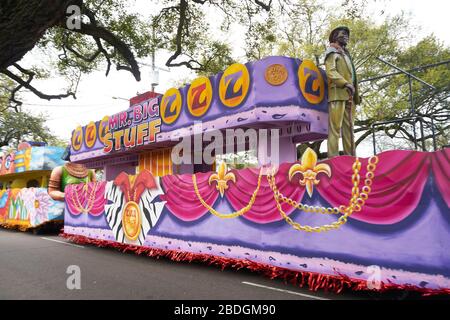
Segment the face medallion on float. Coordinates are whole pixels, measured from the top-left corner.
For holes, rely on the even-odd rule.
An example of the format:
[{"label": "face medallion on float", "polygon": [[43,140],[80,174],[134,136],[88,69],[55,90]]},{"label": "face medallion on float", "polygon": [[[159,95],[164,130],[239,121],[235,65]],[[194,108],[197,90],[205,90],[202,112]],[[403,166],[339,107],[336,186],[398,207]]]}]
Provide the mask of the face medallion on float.
[{"label": "face medallion on float", "polygon": [[141,228],[141,214],[139,206],[136,202],[132,201],[128,201],[125,205],[122,218],[122,222],[124,233],[127,239],[131,241],[135,241],[139,236]]}]

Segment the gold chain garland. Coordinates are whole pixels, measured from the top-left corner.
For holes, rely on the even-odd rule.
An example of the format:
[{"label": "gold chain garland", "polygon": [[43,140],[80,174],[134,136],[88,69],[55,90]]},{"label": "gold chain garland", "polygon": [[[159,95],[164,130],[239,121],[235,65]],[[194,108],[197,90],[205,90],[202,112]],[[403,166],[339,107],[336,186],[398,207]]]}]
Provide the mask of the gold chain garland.
[{"label": "gold chain garland", "polygon": [[[334,208],[312,207],[300,204],[291,199],[285,197],[277,190],[274,174],[269,174],[267,177],[269,184],[274,192],[274,197],[277,207],[285,221],[295,229],[300,231],[321,233],[322,232],[337,229],[347,222],[349,216],[350,216],[355,212],[361,211],[370,194],[372,183],[374,176],[374,172],[379,161],[378,157],[376,156],[370,158],[368,163],[365,184],[360,193],[359,187],[360,179],[359,172],[361,168],[361,164],[358,158],[355,161],[352,168],[354,173],[352,177],[353,186],[352,191],[352,197],[350,200],[349,206],[346,207],[342,205],[338,208]],[[281,200],[301,210],[308,212],[317,212],[327,214],[338,214],[339,212],[344,213],[337,221],[331,224],[317,227],[303,226],[293,221],[283,210],[279,201]]]},{"label": "gold chain garland", "polygon": [[243,208],[238,211],[227,214],[223,214],[218,212],[213,208],[206,203],[201,196],[199,191],[195,174],[192,177],[195,192],[198,198],[204,207],[208,209],[212,214],[220,218],[226,219],[231,218],[235,218],[243,215],[249,211],[253,205],[256,200],[256,197],[261,185],[262,175],[263,170],[261,167],[259,175],[257,186],[254,192],[251,197],[249,202],[246,207]]},{"label": "gold chain garland", "polygon": [[[95,197],[97,189],[97,182],[95,182],[91,193],[88,198],[87,204],[87,208],[83,207],[76,191],[74,187],[71,193],[71,198],[72,202],[77,210],[83,213],[89,213],[92,209],[94,205],[95,201]],[[86,189],[86,196],[87,194],[87,183],[85,187]],[[74,198],[74,194],[75,196],[75,201]]]},{"label": "gold chain garland", "polygon": [[310,206],[305,204],[299,203],[294,200],[290,198],[285,197],[278,189],[276,185],[275,180],[269,180],[273,176],[268,176],[269,185],[270,185],[274,193],[275,198],[276,197],[283,202],[288,204],[297,209],[305,212],[325,214],[328,215],[339,214],[340,212],[339,208],[330,208],[332,207],[326,208],[327,207]]},{"label": "gold chain garland", "polygon": [[[272,181],[268,180],[271,187],[276,197],[283,202],[286,203],[299,210],[310,213],[318,213],[328,215],[336,215],[341,213],[340,208],[334,207],[335,208],[327,207],[311,206],[297,202],[292,199],[285,196],[279,191],[276,185],[275,179],[270,180]],[[352,181],[354,181],[354,186],[352,190],[359,194],[359,174],[358,174],[360,170],[361,164],[358,158],[354,162],[352,169],[353,168],[354,173],[352,177]],[[355,189],[355,183],[356,185],[356,192]]]}]

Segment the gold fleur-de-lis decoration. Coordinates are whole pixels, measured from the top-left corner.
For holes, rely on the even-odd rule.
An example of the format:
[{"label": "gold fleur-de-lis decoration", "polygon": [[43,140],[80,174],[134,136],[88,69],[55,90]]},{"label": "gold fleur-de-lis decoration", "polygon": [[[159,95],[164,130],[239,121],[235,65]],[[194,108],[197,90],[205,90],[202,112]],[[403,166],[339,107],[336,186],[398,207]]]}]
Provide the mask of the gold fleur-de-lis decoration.
[{"label": "gold fleur-de-lis decoration", "polygon": [[227,167],[225,163],[226,162],[222,162],[220,166],[217,175],[216,173],[211,175],[209,179],[210,186],[212,182],[215,181],[217,182],[216,189],[220,192],[221,196],[222,198],[224,194],[224,193],[228,188],[228,181],[233,181],[231,182],[236,183],[236,178],[233,172],[227,172]]},{"label": "gold fleur-de-lis decoration", "polygon": [[331,177],[331,169],[329,165],[325,164],[317,164],[317,155],[311,148],[307,148],[301,159],[301,164],[296,164],[291,167],[289,171],[289,180],[291,181],[294,176],[298,173],[302,174],[303,178],[300,182],[300,185],[305,186],[309,196],[312,197],[314,185],[318,185],[320,181],[316,178],[319,173],[325,173],[329,177]]}]

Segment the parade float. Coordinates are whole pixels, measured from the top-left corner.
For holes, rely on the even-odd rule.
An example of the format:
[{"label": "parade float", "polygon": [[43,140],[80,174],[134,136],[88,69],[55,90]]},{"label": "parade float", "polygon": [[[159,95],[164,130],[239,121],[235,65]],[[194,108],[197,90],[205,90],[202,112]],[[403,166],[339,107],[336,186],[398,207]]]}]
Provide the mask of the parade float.
[{"label": "parade float", "polygon": [[49,226],[59,228],[63,226],[64,208],[64,203],[54,201],[48,194],[47,189],[49,178],[53,168],[64,163],[60,158],[65,149],[58,147],[53,147],[40,143],[32,143],[24,142],[18,145],[17,150],[0,153],[0,226],[7,228],[15,228],[23,231],[31,229],[37,231],[45,226]]},{"label": "parade float", "polygon": [[[222,267],[243,268],[262,273],[271,278],[282,278],[293,284],[336,292],[346,289],[359,290],[412,290],[427,294],[450,294],[450,170],[450,149],[435,152],[389,151],[364,159],[348,156],[337,157],[319,162],[315,153],[310,148],[297,160],[296,144],[327,138],[327,81],[325,73],[311,61],[280,57],[270,57],[256,62],[232,65],[223,72],[211,77],[201,77],[182,88],[171,88],[163,96],[150,92],[131,99],[127,110],[73,130],[71,146],[71,161],[96,169],[103,169],[106,181],[68,186],[66,190],[66,205],[63,236],[75,242],[106,246],[156,257],[164,256],[176,261],[198,261]],[[229,170],[225,164],[198,163],[174,163],[171,155],[181,138],[194,137],[191,150],[185,148],[183,156],[194,160],[196,151],[209,148],[203,141],[195,148],[195,135],[224,131],[228,129],[278,130],[279,158],[275,163],[270,155],[274,148],[261,138],[255,146],[260,167]],[[228,144],[237,145],[232,139]]]}]

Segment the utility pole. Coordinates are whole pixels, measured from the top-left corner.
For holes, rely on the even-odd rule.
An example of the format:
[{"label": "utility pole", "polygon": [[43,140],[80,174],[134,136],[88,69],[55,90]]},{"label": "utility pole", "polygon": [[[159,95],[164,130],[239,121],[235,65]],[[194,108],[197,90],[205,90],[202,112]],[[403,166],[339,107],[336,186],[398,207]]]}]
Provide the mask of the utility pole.
[{"label": "utility pole", "polygon": [[143,62],[138,61],[138,64],[141,65],[151,67],[150,76],[151,80],[151,91],[155,93],[155,89],[159,84],[159,70],[163,71],[170,72],[170,69],[166,68],[163,68],[156,66],[155,58],[156,54],[155,43],[156,43],[155,39],[156,39],[155,29],[153,26],[152,31],[152,38],[153,46],[151,54],[151,63],[150,65]]},{"label": "utility pole", "polygon": [[155,92],[155,87],[158,85],[159,81],[159,71],[156,71],[155,66],[155,29],[153,25],[152,30],[152,40],[153,44],[152,49],[152,60],[151,87],[152,92]]}]

